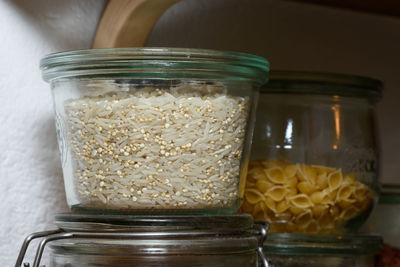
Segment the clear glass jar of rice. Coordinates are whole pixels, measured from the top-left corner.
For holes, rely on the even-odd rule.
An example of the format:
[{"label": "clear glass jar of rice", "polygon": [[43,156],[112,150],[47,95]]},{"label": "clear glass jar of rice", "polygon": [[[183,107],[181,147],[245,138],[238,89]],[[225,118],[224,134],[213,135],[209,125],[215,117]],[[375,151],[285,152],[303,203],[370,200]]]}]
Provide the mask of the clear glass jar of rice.
[{"label": "clear glass jar of rice", "polygon": [[377,199],[378,185],[378,143],[376,123],[376,104],[381,96],[382,83],[373,79],[346,75],[302,72],[271,72],[270,81],[261,90],[251,157],[246,185],[245,200],[241,208],[241,212],[250,213],[258,220],[267,220],[271,225],[270,232],[308,233],[329,234],[357,231],[369,215]]},{"label": "clear glass jar of rice", "polygon": [[207,50],[170,48],[119,48],[62,52],[49,55],[40,61],[44,80],[51,84],[54,102],[56,123],[68,204],[76,212],[145,213],[231,214],[236,212],[244,193],[244,182],[249,156],[249,146],[253,128],[253,115],[258,94],[258,87],[267,81],[269,63],[263,58],[248,54]]}]

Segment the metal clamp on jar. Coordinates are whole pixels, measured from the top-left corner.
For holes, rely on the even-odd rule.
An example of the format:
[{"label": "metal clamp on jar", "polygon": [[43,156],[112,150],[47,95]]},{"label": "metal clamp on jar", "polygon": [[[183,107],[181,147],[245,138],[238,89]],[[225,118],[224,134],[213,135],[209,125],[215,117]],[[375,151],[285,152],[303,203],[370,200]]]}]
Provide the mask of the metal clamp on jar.
[{"label": "metal clamp on jar", "polygon": [[[41,238],[32,267],[39,267],[44,249],[48,242],[51,250],[50,259],[50,267],[100,266],[116,266],[120,267],[137,266],[218,266],[241,267],[270,266],[263,253],[263,246],[268,228],[268,223],[254,223],[251,215],[214,216],[147,216],[91,215],[61,214],[55,216],[55,224],[59,226],[57,230],[31,234],[25,239],[15,266],[20,267],[30,242],[35,239]],[[23,266],[30,266],[28,262]]]}]

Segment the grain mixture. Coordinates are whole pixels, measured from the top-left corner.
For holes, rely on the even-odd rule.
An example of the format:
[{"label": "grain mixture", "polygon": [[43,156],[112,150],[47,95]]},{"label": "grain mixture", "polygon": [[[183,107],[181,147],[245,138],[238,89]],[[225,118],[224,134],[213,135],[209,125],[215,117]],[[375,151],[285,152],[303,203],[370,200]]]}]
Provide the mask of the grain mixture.
[{"label": "grain mixture", "polygon": [[222,93],[211,93],[213,90],[199,90],[190,85],[178,88],[163,90],[149,88],[123,92],[114,92],[99,96],[88,96],[71,100],[65,102],[69,139],[73,160],[75,185],[81,206],[120,209],[196,209],[233,206],[237,199],[240,162],[248,112],[248,98],[233,96]]}]

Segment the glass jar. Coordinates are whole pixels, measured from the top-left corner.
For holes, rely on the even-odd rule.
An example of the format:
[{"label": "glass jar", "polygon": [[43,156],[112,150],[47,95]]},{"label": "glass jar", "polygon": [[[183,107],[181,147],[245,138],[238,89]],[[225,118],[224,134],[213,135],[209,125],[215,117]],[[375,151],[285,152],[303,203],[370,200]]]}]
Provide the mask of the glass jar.
[{"label": "glass jar", "polygon": [[370,213],[377,198],[378,186],[378,143],[376,131],[376,114],[375,105],[381,96],[381,83],[373,79],[346,75],[298,72],[276,72],[271,74],[270,81],[261,90],[251,158],[247,179],[245,199],[240,211],[252,214],[258,220],[265,220],[271,223],[271,232],[316,233],[338,233],[358,230]]},{"label": "glass jar", "polygon": [[382,248],[382,238],[378,236],[366,235],[309,235],[287,234],[269,234],[264,244],[264,252],[268,260],[274,263],[276,267],[319,267],[323,266],[328,267],[373,267],[375,263],[375,257]]},{"label": "glass jar", "polygon": [[[49,242],[50,252],[50,267],[111,266],[125,267],[142,266],[204,266],[253,267],[260,266],[269,267],[262,250],[262,245],[266,236],[268,224],[254,224],[251,215],[211,216],[161,216],[97,215],[62,214],[56,216],[55,223],[59,228],[61,232],[49,235],[43,238],[37,251],[33,267],[38,267],[40,263],[45,244]],[[25,252],[21,251],[16,266],[21,266]],[[39,233],[34,236],[44,236]],[[27,248],[24,243],[23,248]]]},{"label": "glass jar", "polygon": [[249,140],[252,135],[254,110],[258,95],[258,87],[266,82],[269,65],[265,59],[248,54],[207,50],[168,48],[120,48],[64,52],[52,54],[42,59],[41,64],[44,80],[50,83],[53,95],[56,123],[68,204],[76,212],[138,213],[229,214],[237,212],[238,202],[243,196],[245,175],[249,156]]}]

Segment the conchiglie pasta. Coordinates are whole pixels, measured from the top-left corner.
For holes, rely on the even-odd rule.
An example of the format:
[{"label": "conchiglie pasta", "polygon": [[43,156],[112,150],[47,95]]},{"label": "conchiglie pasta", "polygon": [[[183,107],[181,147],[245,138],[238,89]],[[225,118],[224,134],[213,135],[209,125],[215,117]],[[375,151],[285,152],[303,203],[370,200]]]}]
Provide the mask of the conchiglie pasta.
[{"label": "conchiglie pasta", "polygon": [[285,175],[289,178],[294,177],[296,175],[298,168],[298,166],[290,164],[288,165],[287,165],[283,168],[284,170]]},{"label": "conchiglie pasta", "polygon": [[253,205],[265,199],[264,195],[258,191],[254,189],[247,189],[245,192],[245,199],[246,199],[248,203],[253,204]]},{"label": "conchiglie pasta", "polygon": [[265,171],[266,174],[268,178],[272,183],[279,184],[284,184],[286,179],[284,178],[286,177],[282,169],[283,168],[277,167],[273,167]]},{"label": "conchiglie pasta", "polygon": [[320,173],[317,177],[316,181],[316,185],[320,188],[324,188],[328,187],[328,174],[326,173]]},{"label": "conchiglie pasta", "polygon": [[300,208],[305,209],[310,207],[314,205],[313,204],[309,196],[305,194],[300,194],[290,197],[289,198],[290,203],[294,206]]},{"label": "conchiglie pasta", "polygon": [[266,180],[258,180],[255,185],[259,191],[263,193],[267,191],[267,190],[273,186],[274,186],[274,184]]},{"label": "conchiglie pasta", "polygon": [[337,196],[337,200],[344,200],[349,199],[352,194],[354,190],[354,188],[349,184],[344,184],[338,189]]},{"label": "conchiglie pasta", "polygon": [[306,179],[309,183],[314,184],[316,183],[317,175],[317,171],[313,168],[311,166],[303,165],[303,174],[304,174]]},{"label": "conchiglie pasta", "polygon": [[329,174],[327,178],[328,178],[328,184],[331,191],[333,191],[340,187],[340,186],[342,183],[343,177],[342,179],[342,174],[340,170],[338,170]]},{"label": "conchiglie pasta", "polygon": [[276,210],[276,202],[269,198],[265,198],[264,201],[265,205],[271,210],[275,212]]},{"label": "conchiglie pasta", "polygon": [[287,192],[286,188],[282,186],[273,186],[264,194],[265,196],[270,198],[276,202],[282,201],[285,197]]},{"label": "conchiglie pasta", "polygon": [[327,192],[323,191],[315,191],[317,192],[313,192],[310,196],[311,200],[314,204],[321,204],[319,203],[327,204],[327,201],[329,201]]},{"label": "conchiglie pasta", "polygon": [[282,200],[284,201],[280,201],[276,206],[276,209],[277,213],[281,213],[284,212],[290,208],[290,207],[289,203],[285,200]]},{"label": "conchiglie pasta", "polygon": [[310,209],[312,210],[312,214],[317,218],[324,214],[328,212],[329,208],[329,205],[315,205]]},{"label": "conchiglie pasta", "polygon": [[301,193],[309,195],[315,191],[316,191],[317,188],[314,185],[307,181],[304,181],[299,183],[298,182],[297,187],[298,189]]},{"label": "conchiglie pasta", "polygon": [[284,160],[261,160],[250,163],[243,204],[240,211],[250,213],[258,220],[265,220],[271,223],[270,232],[315,233],[341,233],[344,225],[348,220],[357,216],[371,206],[373,193],[368,187],[357,180],[357,175],[353,173],[343,173],[341,169],[317,165],[293,164]]},{"label": "conchiglie pasta", "polygon": [[296,216],[295,222],[298,226],[298,227],[303,229],[307,227],[309,223],[313,220],[313,216],[311,212],[312,211],[306,210],[306,211]]}]

